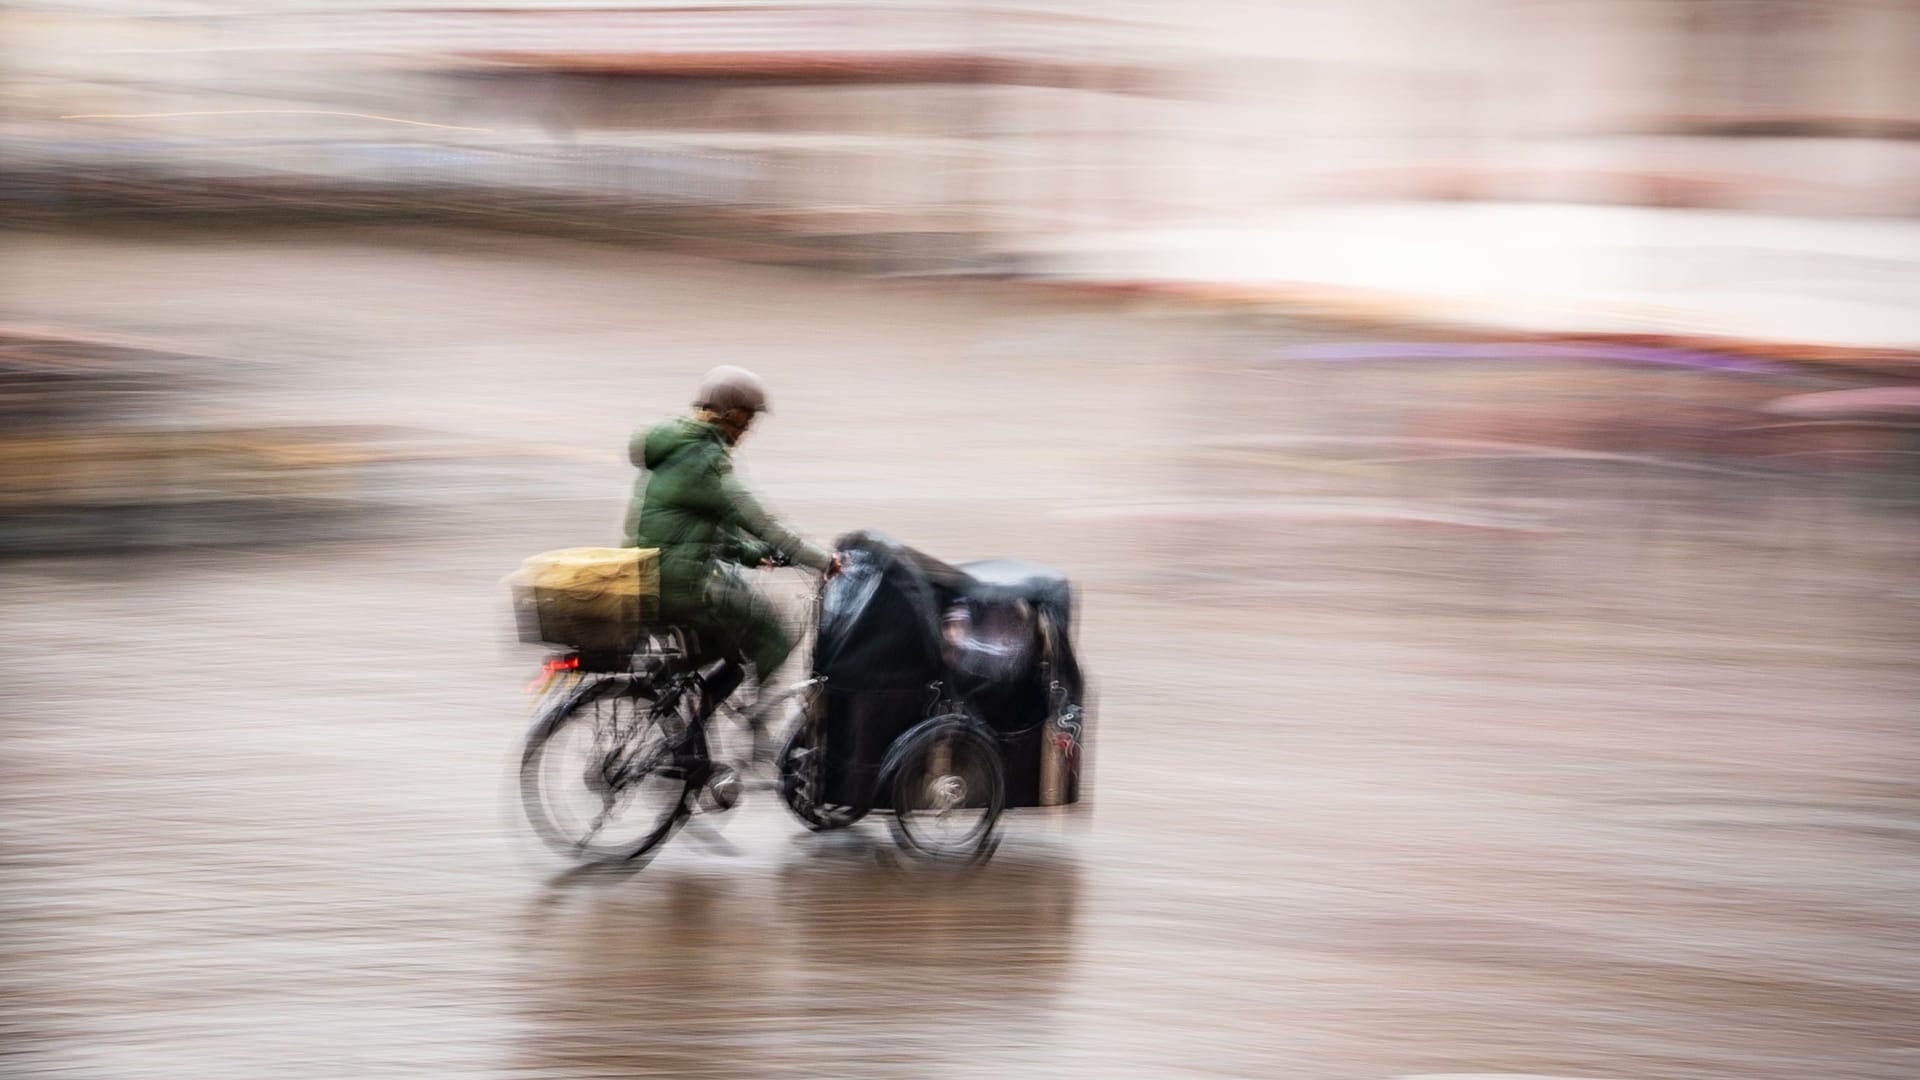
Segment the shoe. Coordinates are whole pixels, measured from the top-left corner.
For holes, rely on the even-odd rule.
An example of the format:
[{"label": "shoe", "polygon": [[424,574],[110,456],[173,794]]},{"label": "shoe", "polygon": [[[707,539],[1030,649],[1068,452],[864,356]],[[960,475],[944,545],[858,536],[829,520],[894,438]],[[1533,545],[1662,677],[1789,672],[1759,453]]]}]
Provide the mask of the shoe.
[{"label": "shoe", "polygon": [[698,801],[700,809],[706,812],[717,813],[731,809],[739,801],[742,785],[738,774],[731,766],[713,766],[711,775],[699,792]]}]

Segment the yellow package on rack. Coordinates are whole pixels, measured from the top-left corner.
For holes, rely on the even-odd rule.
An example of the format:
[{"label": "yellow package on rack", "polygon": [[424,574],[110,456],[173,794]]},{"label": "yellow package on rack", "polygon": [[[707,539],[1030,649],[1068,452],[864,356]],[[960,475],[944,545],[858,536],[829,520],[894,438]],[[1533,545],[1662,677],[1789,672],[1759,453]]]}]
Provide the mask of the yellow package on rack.
[{"label": "yellow package on rack", "polygon": [[596,650],[629,649],[639,641],[645,626],[657,617],[659,593],[658,553],[656,549],[585,547],[547,551],[528,558],[506,581],[512,592],[517,626],[522,640]]}]

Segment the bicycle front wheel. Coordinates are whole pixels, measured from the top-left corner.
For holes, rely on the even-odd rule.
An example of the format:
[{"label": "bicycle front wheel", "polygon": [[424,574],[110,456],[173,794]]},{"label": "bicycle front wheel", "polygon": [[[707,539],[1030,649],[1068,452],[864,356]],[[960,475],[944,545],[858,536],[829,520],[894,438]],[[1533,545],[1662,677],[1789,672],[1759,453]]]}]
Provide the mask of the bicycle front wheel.
[{"label": "bicycle front wheel", "polygon": [[692,793],[703,780],[704,747],[671,706],[662,703],[653,687],[642,679],[610,678],[587,685],[545,710],[528,735],[519,773],[523,806],[534,831],[555,851],[583,861],[624,862],[644,856],[669,838],[690,813]]},{"label": "bicycle front wheel", "polygon": [[865,807],[827,803],[825,791],[826,771],[825,749],[822,744],[821,720],[804,714],[790,736],[777,761],[779,793],[791,812],[810,830],[818,832],[845,828],[859,821],[867,812]]},{"label": "bicycle front wheel", "polygon": [[888,772],[893,813],[892,830],[899,845],[913,855],[936,860],[969,861],[987,858],[995,848],[995,828],[1005,805],[1005,769],[995,743],[962,717],[953,715],[928,720],[908,733],[889,752]]}]

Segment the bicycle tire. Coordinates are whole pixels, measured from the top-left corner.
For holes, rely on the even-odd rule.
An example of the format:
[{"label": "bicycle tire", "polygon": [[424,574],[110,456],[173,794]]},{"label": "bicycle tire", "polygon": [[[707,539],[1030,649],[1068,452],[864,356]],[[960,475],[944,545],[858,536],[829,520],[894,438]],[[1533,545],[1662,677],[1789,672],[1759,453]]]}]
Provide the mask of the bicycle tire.
[{"label": "bicycle tire", "polygon": [[893,812],[890,826],[897,844],[911,855],[935,861],[970,862],[987,858],[997,845],[996,826],[1005,806],[1005,771],[998,744],[962,715],[953,714],[928,720],[906,734],[891,748],[883,771]]},{"label": "bicycle tire", "polygon": [[860,821],[868,812],[866,807],[829,804],[820,801],[824,780],[824,761],[819,756],[824,752],[819,744],[819,722],[811,716],[803,716],[788,739],[778,759],[778,789],[783,802],[798,820],[811,831],[822,832],[846,828]]},{"label": "bicycle tire", "polygon": [[[687,747],[687,732],[672,730],[676,717],[659,709],[659,695],[648,680],[611,676],[588,683],[541,711],[525,740],[519,776],[523,809],[535,833],[553,850],[583,862],[626,863],[653,852],[681,826],[691,813],[693,797],[704,777],[688,767],[689,749],[703,762],[705,746]],[[553,782],[577,771],[582,789],[602,802],[595,820],[583,824],[555,805]],[[631,830],[621,829],[602,840],[617,801],[644,795],[653,809],[642,811]],[[591,738],[585,762],[555,761],[556,754],[584,732]]]}]

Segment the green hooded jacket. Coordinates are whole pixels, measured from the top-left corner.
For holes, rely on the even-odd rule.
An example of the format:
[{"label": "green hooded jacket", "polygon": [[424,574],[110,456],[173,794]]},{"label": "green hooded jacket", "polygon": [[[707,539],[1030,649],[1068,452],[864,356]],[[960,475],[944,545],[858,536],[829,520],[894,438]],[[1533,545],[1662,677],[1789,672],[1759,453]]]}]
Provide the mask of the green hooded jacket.
[{"label": "green hooded jacket", "polygon": [[677,417],[634,435],[628,448],[631,461],[643,471],[637,477],[625,524],[625,546],[659,549],[662,602],[670,611],[700,604],[704,585],[717,564],[731,562],[751,565],[778,552],[797,564],[824,570],[832,557],[772,518],[735,476],[727,446],[718,427],[689,417]]}]

